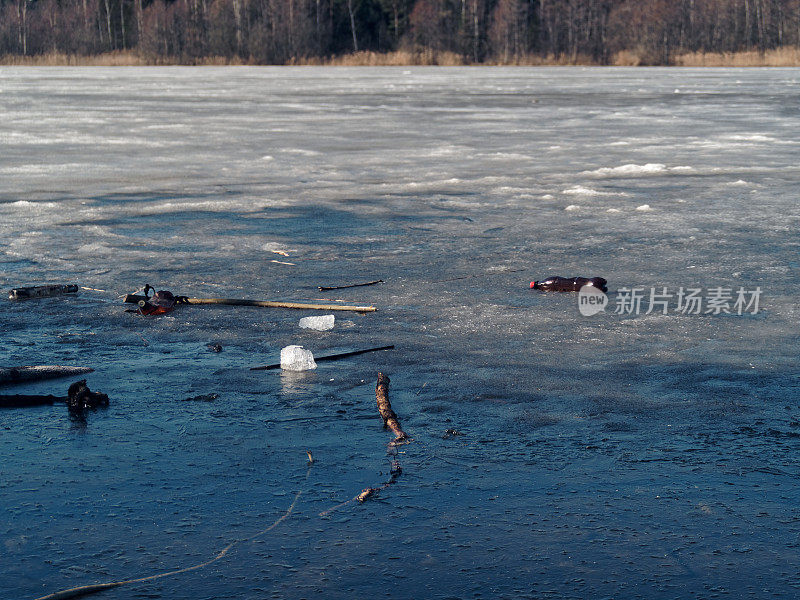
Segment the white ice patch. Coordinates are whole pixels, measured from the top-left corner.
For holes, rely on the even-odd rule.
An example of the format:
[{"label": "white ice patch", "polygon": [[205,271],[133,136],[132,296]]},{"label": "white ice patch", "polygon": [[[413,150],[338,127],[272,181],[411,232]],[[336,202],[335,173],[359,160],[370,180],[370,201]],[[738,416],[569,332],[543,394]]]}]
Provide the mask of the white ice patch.
[{"label": "white ice patch", "polygon": [[268,242],[260,246],[261,251],[270,252],[283,255],[284,256],[288,256],[292,251],[283,244],[276,242]]},{"label": "white ice patch", "polygon": [[738,180],[733,182],[730,182],[726,185],[731,186],[739,186],[739,187],[743,186],[747,186],[750,184],[746,181],[741,179]]},{"label": "white ice patch", "polygon": [[735,134],[733,135],[727,135],[722,137],[727,140],[748,142],[771,143],[780,141],[773,137],[761,134],[755,134],[747,135]]},{"label": "white ice patch", "polygon": [[636,208],[637,211],[643,211],[643,212],[647,211],[651,211],[652,209],[649,204],[644,204],[637,207]]},{"label": "white ice patch", "polygon": [[235,200],[226,198],[218,200],[174,202],[170,201],[164,202],[152,203],[148,205],[143,204],[132,210],[126,211],[130,214],[143,215],[148,215],[167,214],[179,212],[229,212],[239,211],[245,213],[259,212],[260,208],[254,206],[251,200],[247,199],[239,199]]},{"label": "white ice patch", "polygon": [[519,153],[494,152],[494,153],[481,154],[477,155],[480,158],[484,158],[494,160],[505,160],[524,161],[528,161],[532,159],[530,155]]},{"label": "white ice patch", "polygon": [[600,191],[592,188],[588,188],[580,185],[577,185],[562,191],[563,194],[570,195],[593,196],[613,195],[612,193]]},{"label": "white ice patch", "polygon": [[99,242],[94,242],[93,243],[82,245],[77,250],[77,254],[108,255],[114,250],[108,246]]},{"label": "white ice patch", "polygon": [[659,163],[648,163],[644,165],[627,164],[616,167],[605,167],[582,173],[589,175],[625,175],[652,174],[663,173],[667,171],[666,165]]},{"label": "white ice patch", "polygon": [[7,205],[16,208],[20,208],[36,210],[51,208],[57,207],[57,203],[47,202],[34,202],[23,200],[13,202],[12,202]]},{"label": "white ice patch", "polygon": [[589,175],[606,177],[621,176],[654,175],[658,175],[670,173],[682,173],[695,171],[692,166],[682,166],[668,167],[664,164],[660,163],[649,163],[641,165],[631,163],[615,167],[604,167],[591,171],[584,171],[582,175]]},{"label": "white ice patch", "polygon": [[457,146],[453,145],[446,145],[431,149],[428,153],[428,155],[433,157],[440,156],[451,156],[461,154],[463,149]]},{"label": "white ice patch", "polygon": [[292,155],[307,156],[316,156],[320,155],[320,152],[311,150],[296,148],[288,149],[284,150],[284,153]]},{"label": "white ice patch", "polygon": [[313,316],[304,317],[299,320],[299,328],[310,329],[320,331],[326,331],[332,329],[335,324],[335,316],[332,314],[329,315]]},{"label": "white ice patch", "polygon": [[569,205],[564,209],[567,211],[575,211],[579,209],[581,207],[578,205]]}]

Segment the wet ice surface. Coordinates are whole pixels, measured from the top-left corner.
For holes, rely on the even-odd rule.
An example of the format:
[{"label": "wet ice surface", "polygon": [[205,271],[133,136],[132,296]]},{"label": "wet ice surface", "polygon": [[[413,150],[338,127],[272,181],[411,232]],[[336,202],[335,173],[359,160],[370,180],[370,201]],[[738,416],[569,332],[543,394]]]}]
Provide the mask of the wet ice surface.
[{"label": "wet ice surface", "polygon": [[[0,69],[0,286],[70,281],[105,292],[0,305],[2,364],[94,365],[88,384],[111,397],[110,407],[73,420],[61,405],[0,412],[1,597],[29,598],[72,586],[146,576],[207,561],[233,540],[248,538],[277,520],[302,490],[291,518],[204,569],[104,592],[106,598],[351,598],[370,595],[397,598],[654,598],[794,595],[798,587],[800,410],[797,397],[798,147],[797,70],[160,68],[148,69]],[[579,315],[575,295],[541,294],[528,289],[529,281],[557,274],[607,277],[612,310],[623,287],[764,289],[757,315]],[[194,296],[375,304],[377,314],[340,314],[330,332],[300,329],[303,311],[219,306],[180,307],[169,316],[147,319],[126,313],[118,297],[145,284]],[[413,442],[400,449],[401,478],[371,501],[319,514],[388,479],[391,465],[373,396],[378,370],[391,375],[390,399]],[[322,364],[313,372],[250,371],[248,367],[276,362],[282,347],[298,343],[318,355],[394,343],[397,349]],[[62,393],[70,380],[17,386],[12,393]],[[384,284],[323,293],[316,287],[377,280]],[[316,460],[307,472],[307,449]]]}]

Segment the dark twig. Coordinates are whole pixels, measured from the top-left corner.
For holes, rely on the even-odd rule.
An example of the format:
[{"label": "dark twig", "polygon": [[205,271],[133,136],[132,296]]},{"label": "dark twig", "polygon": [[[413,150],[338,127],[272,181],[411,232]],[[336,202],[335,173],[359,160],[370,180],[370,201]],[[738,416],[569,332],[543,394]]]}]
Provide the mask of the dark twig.
[{"label": "dark twig", "polygon": [[384,283],[384,280],[377,280],[363,283],[353,284],[338,286],[318,286],[319,291],[328,291],[342,289],[350,288],[367,286],[374,285],[380,283]]},{"label": "dark twig", "polygon": [[[394,345],[388,345],[390,346],[385,346],[366,349],[340,353],[318,357],[314,357],[315,362],[338,360],[343,358],[350,357],[370,352],[394,349]],[[269,370],[278,369],[281,367],[280,363],[263,366],[253,367],[249,370]]]}]

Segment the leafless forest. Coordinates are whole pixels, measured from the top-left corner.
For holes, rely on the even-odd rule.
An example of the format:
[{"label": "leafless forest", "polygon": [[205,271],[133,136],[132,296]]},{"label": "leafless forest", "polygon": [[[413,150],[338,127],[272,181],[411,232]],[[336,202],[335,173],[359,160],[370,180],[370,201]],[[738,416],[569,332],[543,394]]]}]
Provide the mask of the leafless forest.
[{"label": "leafless forest", "polygon": [[429,56],[447,56],[464,63],[530,63],[540,59],[612,65],[624,52],[636,56],[636,64],[672,64],[679,53],[766,52],[777,48],[800,47],[800,0],[0,0],[0,56],[33,57],[57,54],[84,57],[124,51],[150,62],[204,63],[211,58],[255,64],[280,64],[324,61],[339,56],[363,52],[423,54]]}]

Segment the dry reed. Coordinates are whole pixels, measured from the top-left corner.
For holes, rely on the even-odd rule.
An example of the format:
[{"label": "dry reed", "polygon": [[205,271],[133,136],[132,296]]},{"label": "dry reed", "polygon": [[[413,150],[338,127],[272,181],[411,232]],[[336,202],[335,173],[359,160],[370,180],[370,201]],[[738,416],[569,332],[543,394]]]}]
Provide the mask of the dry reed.
[{"label": "dry reed", "polygon": [[731,53],[690,53],[676,56],[674,60],[676,65],[686,67],[793,67],[800,66],[800,48],[794,47],[784,47],[761,52],[756,50]]},{"label": "dry reed", "polygon": [[188,59],[169,56],[165,57],[144,55],[131,50],[127,51],[117,51],[93,55],[84,55],[57,53],[50,53],[30,56],[10,55],[0,56],[0,65],[9,66],[82,66],[99,67],[122,66],[158,66],[181,65],[216,66],[241,65],[246,63],[238,57],[232,57],[212,56]]},{"label": "dry reed", "polygon": [[[534,54],[518,55],[496,58],[480,63],[471,63],[457,53],[424,49],[406,50],[382,53],[367,51],[329,57],[308,57],[291,59],[285,64],[311,66],[463,66],[467,65],[512,66],[600,66],[598,62],[589,56],[564,54],[543,56]],[[238,57],[213,56],[197,58],[165,57],[142,54],[132,50],[86,56],[58,53],[29,56],[8,55],[0,56],[0,66],[156,66],[179,65],[210,66],[251,65],[260,64],[254,59],[242,59]],[[730,53],[688,53],[675,55],[672,65],[684,67],[800,67],[800,47],[784,47],[762,52],[754,50]],[[634,50],[623,50],[614,54],[608,63],[613,66],[639,66],[653,63]]]}]

